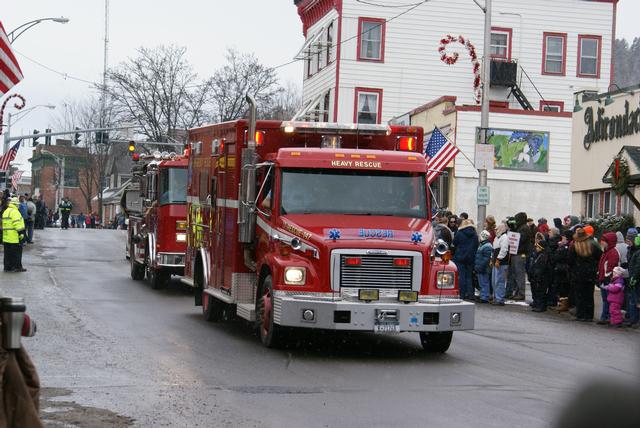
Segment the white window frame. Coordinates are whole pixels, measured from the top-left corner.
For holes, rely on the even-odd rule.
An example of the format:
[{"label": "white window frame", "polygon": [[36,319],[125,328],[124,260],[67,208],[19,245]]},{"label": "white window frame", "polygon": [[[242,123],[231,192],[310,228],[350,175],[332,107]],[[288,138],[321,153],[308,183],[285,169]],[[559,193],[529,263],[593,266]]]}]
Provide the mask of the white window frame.
[{"label": "white window frame", "polygon": [[[379,92],[362,90],[357,90],[356,119],[356,123],[364,123],[360,121],[360,114],[363,113],[369,114],[374,113],[376,119],[371,123],[376,124],[380,123],[379,110],[380,96],[381,94]],[[360,97],[364,95],[366,96],[369,95],[375,95],[375,102],[373,106],[373,112],[365,112],[360,110],[361,106]]]},{"label": "white window frame", "polygon": [[[600,59],[599,53],[601,48],[600,45],[600,39],[595,37],[583,36],[580,40],[580,54],[578,68],[578,76],[591,76],[595,77],[598,76],[599,61]],[[587,41],[592,41],[596,42],[595,56],[591,56],[585,55],[584,42]],[[582,68],[584,63],[585,59],[589,60],[593,60],[595,63],[595,68],[593,73],[584,72]]]},{"label": "white window frame", "polygon": [[[545,73],[558,75],[563,74],[565,69],[566,53],[567,46],[566,45],[566,38],[559,35],[555,35],[547,34],[545,42],[545,53],[544,51],[545,59]],[[549,40],[553,38],[560,39],[562,43],[562,48],[559,55],[556,52],[551,55],[555,58],[550,61],[550,56],[549,51],[550,45]],[[548,66],[551,62],[557,63],[558,61],[557,57],[559,57],[560,69],[559,71],[549,71]]]},{"label": "white window frame", "polygon": [[[494,34],[497,35],[502,35],[506,36],[506,41],[505,45],[498,45],[493,43],[493,38],[491,41],[491,54],[492,58],[502,59],[509,60],[510,56],[509,48],[510,44],[511,33],[507,31],[493,30],[491,32],[491,38]],[[494,53],[494,48],[500,48],[500,49],[504,48],[505,52],[504,56]]]},{"label": "white window frame", "polygon": [[600,191],[593,192],[587,192],[586,197],[586,208],[585,212],[587,217],[592,218],[597,217],[600,213]]}]

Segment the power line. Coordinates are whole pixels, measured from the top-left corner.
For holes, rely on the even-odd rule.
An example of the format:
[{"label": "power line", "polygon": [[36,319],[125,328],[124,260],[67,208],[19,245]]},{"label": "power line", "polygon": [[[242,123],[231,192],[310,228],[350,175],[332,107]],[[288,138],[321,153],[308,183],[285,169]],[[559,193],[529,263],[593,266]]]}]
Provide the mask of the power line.
[{"label": "power line", "polygon": [[13,51],[25,59],[41,67],[62,77],[66,80],[69,79],[96,86],[100,85],[97,83],[73,76],[67,73],[59,71],[27,56],[17,50],[13,49]]},{"label": "power line", "polygon": [[[410,6],[409,8],[390,18],[384,21],[384,25],[412,11],[431,0],[423,0],[421,2],[403,6]],[[345,43],[355,39],[363,35],[381,27],[383,23],[378,23],[378,24],[349,38],[343,40],[337,44],[335,46],[341,46]],[[308,60],[312,56],[305,56],[301,58],[297,58],[282,64],[270,68],[276,70],[277,69],[294,63],[300,61]],[[312,55],[322,54],[330,49],[333,49],[334,46],[329,47],[329,45],[313,53]],[[388,7],[393,7],[391,6],[383,6],[380,4],[376,4],[368,3],[363,0],[357,0],[367,4],[371,4],[375,6]],[[396,7],[403,7],[399,5]]]}]

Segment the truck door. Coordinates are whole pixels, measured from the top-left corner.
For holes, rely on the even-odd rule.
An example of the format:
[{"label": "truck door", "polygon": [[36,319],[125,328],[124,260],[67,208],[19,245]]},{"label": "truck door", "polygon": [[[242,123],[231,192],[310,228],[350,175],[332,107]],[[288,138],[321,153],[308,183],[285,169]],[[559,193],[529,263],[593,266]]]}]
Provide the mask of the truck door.
[{"label": "truck door", "polygon": [[215,174],[212,174],[212,206],[215,206],[215,223],[213,226],[213,235],[214,252],[213,259],[215,260],[213,270],[213,283],[214,287],[226,290],[230,290],[231,284],[224,284],[224,275],[226,258],[231,256],[225,250],[225,225],[228,218],[226,190],[228,171],[228,144],[224,144],[222,148],[221,155],[216,159],[215,166]]}]

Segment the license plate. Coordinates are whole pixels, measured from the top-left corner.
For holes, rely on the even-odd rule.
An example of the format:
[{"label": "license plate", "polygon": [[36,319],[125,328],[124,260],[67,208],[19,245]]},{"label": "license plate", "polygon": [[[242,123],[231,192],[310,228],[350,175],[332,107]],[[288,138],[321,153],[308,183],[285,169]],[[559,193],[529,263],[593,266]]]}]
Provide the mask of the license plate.
[{"label": "license plate", "polygon": [[400,327],[399,323],[378,323],[374,325],[374,332],[377,333],[400,333]]}]

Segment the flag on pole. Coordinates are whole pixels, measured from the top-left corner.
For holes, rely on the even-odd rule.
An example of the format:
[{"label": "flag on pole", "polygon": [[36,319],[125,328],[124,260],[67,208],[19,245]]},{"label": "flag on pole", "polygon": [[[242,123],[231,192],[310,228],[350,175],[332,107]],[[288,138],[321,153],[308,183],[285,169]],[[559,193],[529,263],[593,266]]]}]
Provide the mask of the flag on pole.
[{"label": "flag on pole", "polygon": [[437,127],[435,127],[430,138],[425,150],[425,154],[427,157],[427,163],[428,169],[427,176],[427,180],[429,184],[435,180],[443,171],[446,166],[450,163],[460,151],[457,147],[448,140]]},{"label": "flag on pole", "polygon": [[0,21],[0,96],[6,93],[24,77],[15,56],[12,51],[10,42],[3,26]]},{"label": "flag on pole", "polygon": [[11,163],[15,158],[20,147],[22,140],[19,140],[15,145],[8,150],[8,152],[3,155],[0,159],[0,171],[8,171]]},{"label": "flag on pole", "polygon": [[12,190],[13,188],[16,192],[18,189],[18,182],[22,176],[24,172],[24,171],[17,170],[17,171],[13,172],[15,173],[11,176]]}]

